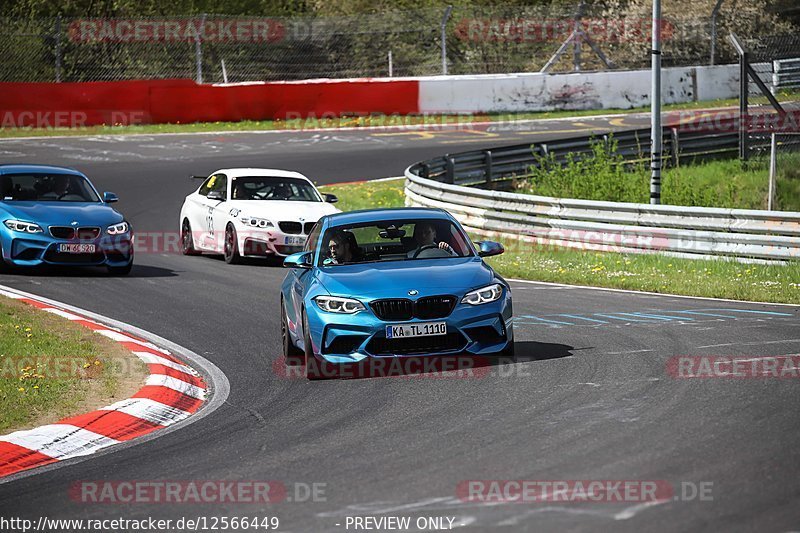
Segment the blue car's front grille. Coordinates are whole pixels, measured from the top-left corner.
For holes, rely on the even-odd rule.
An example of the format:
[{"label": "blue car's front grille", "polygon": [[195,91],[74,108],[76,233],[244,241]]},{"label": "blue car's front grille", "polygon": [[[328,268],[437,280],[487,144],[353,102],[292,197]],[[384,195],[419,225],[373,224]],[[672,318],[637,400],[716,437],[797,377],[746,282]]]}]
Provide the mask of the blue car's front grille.
[{"label": "blue car's front grille", "polygon": [[466,339],[460,332],[454,331],[443,335],[420,337],[394,338],[390,339],[382,336],[375,336],[368,344],[366,348],[369,353],[380,356],[393,355],[416,355],[445,353],[463,350],[466,345]]},{"label": "blue car's front grille", "polygon": [[50,226],[49,229],[51,235],[55,238],[65,240],[71,240],[76,237],[81,240],[93,240],[99,237],[101,231],[99,227],[85,227],[75,228],[68,226]]},{"label": "blue car's front grille", "polygon": [[417,301],[413,301],[408,299],[387,299],[375,300],[369,304],[378,317],[383,320],[408,320],[415,318],[424,320],[444,318],[448,316],[452,311],[456,302],[456,297],[447,295],[448,296],[436,296],[421,298]]},{"label": "blue car's front grille", "polygon": [[50,226],[49,230],[51,234],[54,238],[60,239],[69,240],[73,239],[75,234],[75,228],[67,226]]},{"label": "blue car's front grille", "polygon": [[102,253],[82,253],[78,254],[62,253],[57,252],[55,249],[50,249],[45,254],[44,259],[49,262],[53,263],[68,264],[99,264],[105,261],[105,255]]}]

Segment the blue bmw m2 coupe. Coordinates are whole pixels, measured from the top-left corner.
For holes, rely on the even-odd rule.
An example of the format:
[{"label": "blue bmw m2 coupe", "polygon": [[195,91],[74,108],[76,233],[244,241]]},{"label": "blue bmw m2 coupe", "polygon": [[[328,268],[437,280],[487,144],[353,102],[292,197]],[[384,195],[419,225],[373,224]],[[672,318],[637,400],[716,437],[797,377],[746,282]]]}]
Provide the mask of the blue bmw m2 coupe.
[{"label": "blue bmw m2 coupe", "polygon": [[116,195],[107,192],[101,197],[85,175],[74,169],[40,165],[0,165],[0,271],[12,266],[27,267],[42,265],[105,266],[111,274],[124,275],[130,273],[133,263],[132,228],[122,215],[109,205],[117,200]]},{"label": "blue bmw m2 coupe", "polygon": [[470,356],[503,355],[513,357],[514,349],[511,293],[508,283],[483,261],[482,257],[504,253],[501,245],[491,241],[471,242],[461,225],[447,211],[425,208],[365,210],[322,216],[309,236],[304,251],[287,257],[283,266],[291,268],[282,285],[281,300],[283,351],[288,362],[299,363],[305,359],[307,377],[316,365],[346,365],[374,358],[418,357],[451,355]]}]

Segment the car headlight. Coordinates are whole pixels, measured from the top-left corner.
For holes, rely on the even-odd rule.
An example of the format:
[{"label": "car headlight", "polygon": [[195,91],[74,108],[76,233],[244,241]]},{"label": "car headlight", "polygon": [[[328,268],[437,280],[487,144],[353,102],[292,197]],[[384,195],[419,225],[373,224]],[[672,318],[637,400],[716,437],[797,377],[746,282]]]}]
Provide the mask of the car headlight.
[{"label": "car headlight", "polygon": [[43,232],[42,228],[37,224],[16,220],[7,220],[3,223],[10,229],[17,232],[33,234]]},{"label": "car headlight", "polygon": [[129,227],[128,223],[123,221],[123,222],[109,226],[107,229],[108,235],[118,235],[126,233],[129,231]]},{"label": "car headlight", "polygon": [[254,217],[249,217],[244,215],[239,218],[243,224],[247,226],[262,228],[271,228],[275,225],[270,221],[266,219]]},{"label": "car headlight", "polygon": [[348,298],[325,296],[317,296],[314,300],[319,308],[324,311],[328,312],[344,314],[352,314],[364,310],[365,306],[357,300]]},{"label": "car headlight", "polygon": [[493,284],[467,293],[462,299],[461,303],[473,305],[479,305],[495,301],[501,298],[503,291],[503,286],[499,284]]}]

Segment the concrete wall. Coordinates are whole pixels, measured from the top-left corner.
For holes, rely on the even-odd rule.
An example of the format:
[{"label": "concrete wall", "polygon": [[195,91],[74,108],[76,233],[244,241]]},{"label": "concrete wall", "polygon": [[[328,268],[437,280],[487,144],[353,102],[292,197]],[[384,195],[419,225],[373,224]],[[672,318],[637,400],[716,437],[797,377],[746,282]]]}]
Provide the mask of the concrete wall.
[{"label": "concrete wall", "polygon": [[[419,105],[421,113],[473,113],[630,108],[650,105],[650,70],[630,71],[554,74],[527,73],[504,75],[458,76],[419,78]],[[732,98],[738,95],[738,65],[723,65],[711,67],[666,68],[662,73],[662,92],[664,103],[681,103],[709,99]]]}]

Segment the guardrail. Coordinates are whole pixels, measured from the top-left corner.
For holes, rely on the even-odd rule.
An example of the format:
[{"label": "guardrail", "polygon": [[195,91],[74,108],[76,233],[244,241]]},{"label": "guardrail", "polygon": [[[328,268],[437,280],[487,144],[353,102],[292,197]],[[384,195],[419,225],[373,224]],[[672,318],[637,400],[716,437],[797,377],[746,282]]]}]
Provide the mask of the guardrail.
[{"label": "guardrail", "polygon": [[[474,185],[495,188],[502,187],[504,181],[526,175],[530,166],[538,164],[535,155],[553,154],[562,161],[568,153],[588,153],[591,149],[589,136],[545,143],[519,145],[448,155],[412,165],[406,171],[406,204],[442,208],[451,212],[468,230],[501,234],[546,245],[630,253],[660,253],[689,258],[727,257],[743,261],[780,262],[800,258],[800,213],[609,202],[554,198],[478,188]],[[665,130],[665,158],[677,164],[688,159],[704,159],[737,153],[736,132],[714,134],[706,132],[687,135]],[[639,130],[614,135],[618,142],[619,151],[629,162],[642,157],[640,146],[649,146],[649,131]]]},{"label": "guardrail", "polygon": [[772,85],[774,90],[781,89],[795,89],[800,88],[800,58],[789,58],[791,59],[774,60],[773,64]]}]

